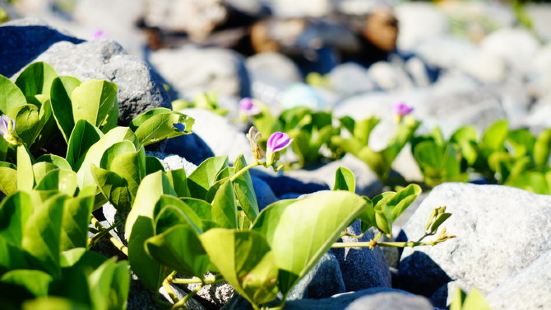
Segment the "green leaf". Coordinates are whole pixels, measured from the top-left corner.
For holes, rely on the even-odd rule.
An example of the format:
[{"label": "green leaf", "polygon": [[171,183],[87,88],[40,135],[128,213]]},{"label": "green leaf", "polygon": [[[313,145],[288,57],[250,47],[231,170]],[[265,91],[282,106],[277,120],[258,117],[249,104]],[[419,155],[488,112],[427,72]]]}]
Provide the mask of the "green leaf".
[{"label": "green leaf", "polygon": [[160,286],[167,272],[158,262],[149,256],[145,250],[145,241],[155,235],[153,218],[154,214],[154,207],[162,194],[176,195],[174,191],[171,187],[167,178],[162,172],[156,172],[145,177],[142,181],[138,189],[135,201],[127,218],[125,226],[125,236],[129,243],[128,249],[129,253],[129,261],[133,271],[136,273],[144,285],[149,288],[156,291]]},{"label": "green leaf", "polygon": [[26,98],[27,102],[33,102],[35,99],[35,95],[42,94],[48,97],[50,96],[50,91],[53,80],[57,77],[57,74],[51,66],[43,62],[35,62],[25,68],[21,74],[17,78],[15,83],[21,90]]},{"label": "green leaf", "polygon": [[90,294],[92,298],[94,309],[110,309],[114,310],[118,309],[122,310],[126,308],[130,283],[130,275],[127,262],[123,261],[117,263],[115,257],[105,262],[89,275],[90,289]]},{"label": "green leaf", "polygon": [[102,157],[100,164],[102,168],[110,170],[125,178],[128,183],[128,187],[133,196],[135,194],[141,179],[146,175],[146,170],[145,153],[142,147],[138,151],[131,141],[123,141],[114,144],[110,148],[106,150]]},{"label": "green leaf", "polygon": [[50,96],[51,98],[51,106],[54,117],[65,140],[68,141],[75,123],[74,121],[71,97],[73,90],[77,88],[81,83],[77,78],[65,76],[55,78],[52,84]]},{"label": "green leaf", "polygon": [[89,307],[81,303],[67,299],[62,298],[58,297],[49,296],[47,297],[43,297],[28,301],[23,304],[23,310],[34,310],[38,309],[43,310],[89,310]]},{"label": "green leaf", "polygon": [[217,176],[223,169],[228,167],[228,162],[227,157],[223,156],[213,157],[207,159],[200,164],[188,178],[188,186],[192,197],[197,198],[204,199],[206,196],[210,188],[214,185],[217,180]]},{"label": "green leaf", "polygon": [[34,176],[31,158],[30,157],[25,147],[23,146],[18,146],[17,151],[17,189],[21,191],[32,191],[34,184]]},{"label": "green leaf", "polygon": [[0,278],[0,282],[7,283],[23,287],[35,296],[37,297],[44,296],[48,295],[49,286],[53,279],[51,276],[44,272],[36,270],[13,270],[6,273]]},{"label": "green leaf", "polygon": [[60,242],[63,212],[63,207],[66,197],[62,195],[58,195],[49,199],[45,202],[35,206],[34,210],[25,225],[22,243],[22,248],[34,257],[40,264],[42,269],[55,277],[60,275],[60,268],[59,264],[61,244]]},{"label": "green leaf", "polygon": [[90,147],[100,140],[102,133],[94,126],[85,120],[79,120],[75,125],[72,131],[68,142],[68,146],[66,156],[67,161],[75,171],[78,171],[83,161],[86,154]]},{"label": "green leaf", "polygon": [[195,209],[188,205],[183,201],[174,196],[166,195],[162,195],[159,199],[155,207],[154,213],[155,225],[155,231],[157,235],[165,231],[171,227],[178,224],[183,224],[189,226],[194,231],[199,234],[202,233],[203,227],[202,219],[195,211]]},{"label": "green leaf", "polygon": [[280,278],[279,286],[284,295],[290,290],[297,280],[305,275],[338,238],[340,234],[362,211],[367,205],[365,200],[353,193],[342,191],[333,191],[329,192],[319,192],[298,200],[284,207],[278,204],[274,204],[263,210],[259,216],[259,221],[262,217],[262,214],[274,207],[284,209],[278,210],[279,216],[268,217],[255,223],[254,229],[261,232],[271,232],[272,236],[265,236],[272,249],[276,264],[279,269],[287,272],[286,276]]},{"label": "green leaf", "polygon": [[[259,210],[258,204],[255,193],[252,180],[249,171],[247,171],[239,177],[233,181],[235,195],[241,207],[250,221],[253,222],[256,218],[258,216]],[[244,168],[247,164],[243,155],[241,155],[234,161],[234,171],[239,171]]]},{"label": "green leaf", "polygon": [[4,76],[0,75],[0,94],[3,94],[0,97],[0,111],[4,114],[8,115],[12,119],[16,119],[16,112],[18,108],[22,106],[27,104],[27,100],[21,90],[10,80]]},{"label": "green leaf", "polygon": [[226,229],[215,228],[201,235],[201,241],[210,259],[227,281],[244,297],[253,304],[258,305],[264,304],[274,299],[277,295],[278,290],[277,287],[278,269],[273,252],[264,237],[260,234],[254,231],[238,231]]},{"label": "green leaf", "polygon": [[551,150],[551,129],[547,129],[538,136],[534,145],[534,161],[537,166],[543,168],[549,166],[549,158]]},{"label": "green leaf", "polygon": [[13,169],[9,167],[4,167],[0,166],[0,191],[6,195],[10,195],[15,192],[17,191],[17,170]]},{"label": "green leaf", "polygon": [[201,277],[206,272],[209,265],[209,260],[196,232],[187,225],[176,225],[171,228],[158,235],[148,239],[145,245],[149,254],[157,260],[170,268],[188,276],[197,276]]},{"label": "green leaf", "polygon": [[18,192],[9,196],[2,201],[0,205],[0,239],[4,239],[8,242],[15,246],[21,246],[23,238],[25,225],[33,211],[33,204],[30,195],[24,192]]},{"label": "green leaf", "polygon": [[185,170],[182,167],[181,169],[171,170],[167,172],[167,177],[168,175],[169,180],[176,192],[178,197],[189,197],[190,195],[189,189],[187,183],[187,179]]},{"label": "green leaf", "polygon": [[91,168],[92,165],[99,166],[104,153],[114,144],[126,140],[132,142],[136,145],[137,141],[135,136],[129,128],[123,127],[116,127],[108,132],[100,138],[101,139],[89,148],[77,173],[80,189],[90,185],[95,185],[95,181],[92,175]]},{"label": "green leaf", "polygon": [[235,199],[235,195],[231,181],[227,180],[221,184],[219,188],[216,193],[212,202],[212,219],[219,227],[226,228],[238,228],[237,211],[237,207]]},{"label": "green leaf", "polygon": [[134,197],[129,189],[127,180],[116,173],[108,170],[92,166],[92,175],[93,175],[97,185],[105,198],[118,210],[125,212],[130,209]]},{"label": "green leaf", "polygon": [[339,167],[336,171],[335,177],[335,181],[334,185],[333,190],[341,190],[348,191],[354,193],[355,191],[355,177],[352,171],[345,167]]},{"label": "green leaf", "polygon": [[74,248],[84,248],[87,246],[88,230],[88,226],[90,222],[94,201],[94,197],[90,196],[85,197],[77,197],[65,200],[62,224],[61,241],[61,249],[62,251]]},{"label": "green leaf", "polygon": [[497,121],[486,129],[481,137],[480,146],[483,151],[489,155],[489,153],[502,149],[508,134],[508,122],[505,120]]},{"label": "green leaf", "polygon": [[49,172],[43,177],[36,187],[36,190],[55,190],[65,194],[71,197],[73,196],[77,188],[77,177],[76,173],[71,170],[60,169],[56,169]]},{"label": "green leaf", "polygon": [[39,108],[34,105],[30,104],[26,104],[17,108],[15,111],[16,115],[15,122],[15,130],[18,137],[22,140],[24,144],[30,146],[38,136],[43,127],[45,120],[44,121],[40,119],[40,112]]},{"label": "green leaf", "polygon": [[462,309],[465,310],[491,310],[491,308],[487,301],[486,301],[484,297],[477,289],[473,288],[466,297],[463,304]]},{"label": "green leaf", "polygon": [[29,262],[27,262],[27,254],[18,246],[14,245],[6,239],[0,236],[0,253],[4,254],[0,256],[0,274],[10,270],[21,269],[29,267]]},{"label": "green leaf", "polygon": [[100,80],[89,80],[82,83],[72,91],[71,96],[73,115],[73,120],[75,123],[79,120],[85,120],[94,125],[100,127],[102,127],[109,113],[114,106],[118,105],[117,96],[117,85],[111,82]]},{"label": "green leaf", "polygon": [[[151,144],[170,138],[192,133],[191,132],[194,120],[186,115],[164,108],[156,108],[143,113],[134,119],[131,124],[135,130],[136,135],[141,143],[145,146]],[[183,128],[179,128],[179,124],[183,125]]]}]

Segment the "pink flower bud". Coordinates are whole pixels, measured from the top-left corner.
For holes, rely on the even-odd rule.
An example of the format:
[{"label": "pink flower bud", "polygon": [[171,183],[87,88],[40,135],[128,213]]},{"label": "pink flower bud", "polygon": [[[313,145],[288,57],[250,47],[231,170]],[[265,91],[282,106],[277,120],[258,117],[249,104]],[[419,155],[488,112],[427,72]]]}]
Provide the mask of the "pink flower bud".
[{"label": "pink flower bud", "polygon": [[395,103],[393,106],[394,113],[401,117],[405,116],[409,114],[413,111],[413,107],[412,107],[407,104],[403,102],[397,102],[399,103]]},{"label": "pink flower bud", "polygon": [[247,115],[253,116],[258,114],[261,112],[258,106],[255,104],[253,99],[249,98],[243,98],[239,103],[241,112],[242,112]]}]

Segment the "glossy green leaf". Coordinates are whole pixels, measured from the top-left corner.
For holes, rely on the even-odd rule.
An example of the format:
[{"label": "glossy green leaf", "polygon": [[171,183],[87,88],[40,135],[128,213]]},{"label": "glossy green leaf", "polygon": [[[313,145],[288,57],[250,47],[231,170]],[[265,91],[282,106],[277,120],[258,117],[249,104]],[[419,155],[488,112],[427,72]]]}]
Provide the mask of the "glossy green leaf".
[{"label": "glossy green leaf", "polygon": [[176,225],[171,228],[156,236],[149,238],[145,243],[148,253],[158,261],[171,268],[187,276],[201,276],[206,272],[209,265],[209,260],[196,232],[187,225]]},{"label": "glossy green leaf", "polygon": [[18,137],[22,140],[25,145],[31,145],[38,136],[45,122],[42,122],[40,118],[40,110],[35,105],[27,104],[22,106],[21,106],[16,109],[15,128],[16,133]]},{"label": "glossy green leaf", "polygon": [[[238,201],[241,208],[245,213],[248,219],[253,222],[258,215],[259,211],[258,203],[256,197],[253,185],[252,179],[249,172],[247,171],[239,177],[234,180],[233,183],[235,195]],[[248,165],[242,155],[235,160],[234,165],[234,171],[239,171]]]},{"label": "glossy green leaf", "polygon": [[35,95],[43,94],[49,97],[52,83],[57,76],[57,74],[51,66],[43,62],[35,62],[25,68],[17,78],[15,83],[22,91],[26,98],[27,102],[33,102]]},{"label": "glossy green leaf", "polygon": [[155,229],[156,234],[160,234],[168,229],[172,226],[180,224],[187,225],[194,231],[199,234],[202,233],[203,227],[203,223],[201,218],[192,207],[186,204],[185,202],[174,196],[166,195],[162,195],[159,199],[154,209]]},{"label": "glossy green leaf", "polygon": [[103,309],[108,310],[126,309],[127,302],[130,283],[130,275],[127,261],[116,262],[114,258],[105,262],[90,274],[89,278],[90,286],[90,296],[91,294],[94,309]]},{"label": "glossy green leaf", "polygon": [[108,114],[117,103],[117,85],[111,82],[102,80],[89,80],[82,83],[72,91],[71,96],[73,115],[73,120],[75,123],[79,120],[85,120],[96,126],[101,127],[107,118]]},{"label": "glossy green leaf", "polygon": [[77,188],[77,177],[76,173],[71,170],[60,169],[56,169],[51,171],[46,174],[36,186],[36,190],[55,190],[65,194],[69,196],[73,196]]},{"label": "glossy green leaf", "polygon": [[114,172],[94,166],[92,166],[92,173],[96,182],[96,183],[104,197],[116,208],[125,212],[125,210],[129,210],[132,204],[134,197],[130,190],[126,179]]},{"label": "glossy green leaf", "polygon": [[352,171],[345,167],[339,167],[336,171],[335,178],[335,182],[333,188],[333,190],[342,190],[351,192],[355,193],[355,177]]},{"label": "glossy green leaf", "polygon": [[[297,279],[305,275],[310,269],[331,246],[336,241],[340,234],[362,211],[366,206],[365,200],[353,193],[342,191],[333,191],[329,192],[319,192],[298,200],[284,207],[278,204],[274,204],[263,210],[254,226],[256,231],[272,233],[267,235],[266,239],[270,245],[278,268],[287,272],[282,279],[280,274],[280,288],[283,293],[287,293],[295,283]],[[273,206],[284,210],[278,210],[279,216],[267,217],[260,221],[264,212],[268,213]]]},{"label": "glossy green leaf", "polygon": [[537,167],[549,167],[549,158],[551,151],[551,129],[548,129],[539,134],[534,145],[534,161]]},{"label": "glossy green leaf", "polygon": [[3,199],[0,205],[0,239],[4,239],[8,242],[15,246],[21,246],[24,234],[24,227],[33,211],[33,204],[30,195],[24,192],[17,192]]},{"label": "glossy green leaf", "polygon": [[51,91],[50,95],[51,99],[51,106],[54,117],[65,140],[68,141],[75,124],[72,105],[71,96],[73,90],[77,88],[81,83],[77,78],[65,76],[61,76],[54,79],[52,83]]},{"label": "glossy green leaf", "polygon": [[50,275],[42,271],[34,270],[23,270],[13,270],[6,273],[0,278],[0,282],[7,283],[23,287],[26,289],[36,297],[45,296],[48,294],[49,286],[53,279]]},{"label": "glossy green leaf", "polygon": [[278,289],[277,290],[278,269],[274,255],[264,237],[260,234],[254,231],[239,231],[219,228],[215,228],[201,235],[201,241],[212,262],[228,282],[244,297],[250,302],[256,305],[264,304],[274,299],[277,295]]},{"label": "glossy green leaf", "polygon": [[189,197],[190,195],[189,189],[187,183],[187,179],[185,170],[182,167],[181,169],[171,170],[167,172],[167,175],[172,186],[176,192],[178,197]]},{"label": "glossy green leaf", "polygon": [[43,297],[28,301],[23,304],[23,310],[34,310],[38,309],[43,310],[89,310],[89,307],[84,304],[80,303],[67,299],[59,297],[50,296],[48,297]]},{"label": "glossy green leaf", "polygon": [[212,202],[212,219],[219,227],[226,228],[238,228],[237,213],[237,207],[235,199],[235,195],[231,181],[228,180],[222,183],[216,193]]},{"label": "glossy green leaf", "polygon": [[206,197],[207,193],[217,180],[217,177],[221,170],[228,167],[228,161],[226,156],[220,156],[216,157],[209,158],[202,162],[193,172],[188,178],[188,186],[192,197],[197,198],[203,199]]},{"label": "glossy green leaf", "polygon": [[5,195],[9,195],[17,191],[17,170],[9,167],[0,167],[0,192],[4,193]]},{"label": "glossy green leaf", "polygon": [[480,145],[483,151],[488,152],[498,151],[502,148],[507,136],[509,128],[508,127],[508,122],[505,120],[501,120],[494,123],[485,130],[481,138]]},{"label": "glossy green leaf", "polygon": [[85,120],[80,120],[76,122],[76,123],[71,133],[68,143],[67,151],[66,155],[66,159],[71,166],[77,172],[83,161],[86,154],[90,147],[100,140],[102,133],[94,126]]},{"label": "glossy green leaf", "polygon": [[137,137],[144,146],[155,143],[170,138],[186,134],[190,134],[193,126],[194,120],[186,115],[164,108],[156,108],[145,112],[132,121],[132,126],[137,129],[135,131]]},{"label": "glossy green leaf", "polygon": [[16,119],[16,112],[18,108],[28,103],[21,90],[10,80],[4,76],[0,75],[0,94],[3,94],[0,97],[0,113],[8,115],[12,119]]},{"label": "glossy green leaf", "polygon": [[66,197],[62,195],[57,195],[40,204],[36,205],[33,212],[25,224],[24,233],[22,243],[22,247],[39,262],[43,270],[57,277],[60,273],[59,263],[61,244],[61,232],[63,213],[63,208]]},{"label": "glossy green leaf", "polygon": [[90,196],[85,197],[77,197],[66,200],[64,206],[61,237],[61,249],[62,251],[74,248],[84,248],[87,246],[88,230],[94,203],[94,197]]},{"label": "glossy green leaf", "polygon": [[18,146],[17,151],[17,189],[23,191],[29,191],[33,189],[34,183],[34,176],[31,159],[25,147],[23,146]]}]

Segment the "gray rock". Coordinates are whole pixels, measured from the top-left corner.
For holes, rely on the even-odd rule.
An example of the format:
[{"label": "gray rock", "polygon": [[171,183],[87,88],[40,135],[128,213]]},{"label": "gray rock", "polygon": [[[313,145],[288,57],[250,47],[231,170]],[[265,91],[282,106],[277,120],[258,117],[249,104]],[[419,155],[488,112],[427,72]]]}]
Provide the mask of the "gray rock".
[{"label": "gray rock", "polygon": [[345,286],[338,261],[332,253],[326,253],[312,269],[292,288],[288,295],[288,300],[295,300],[307,298],[311,298],[316,299],[329,297],[336,294],[345,292]]},{"label": "gray rock", "polygon": [[0,41],[7,46],[2,46],[1,51],[8,51],[1,57],[0,66],[3,74],[13,74],[15,70],[19,71],[25,65],[33,61],[44,61],[50,64],[60,75],[71,75],[83,80],[92,79],[104,79],[112,81],[118,85],[118,97],[120,108],[119,120],[124,124],[128,124],[133,117],[150,108],[159,106],[170,107],[170,98],[162,87],[162,80],[144,63],[135,57],[127,55],[123,48],[115,42],[106,40],[85,42],[66,35],[33,19],[29,20],[22,20],[2,25],[0,29],[0,37],[6,36],[7,40]]},{"label": "gray rock", "polygon": [[278,200],[269,185],[261,179],[256,177],[252,177],[253,185],[259,208],[261,210]]},{"label": "gray rock", "polygon": [[524,72],[531,62],[539,47],[539,43],[532,33],[527,30],[519,28],[504,28],[494,32],[485,38],[481,43],[480,48],[484,51],[496,57],[500,57],[515,69],[521,72]]},{"label": "gray rock", "polygon": [[302,17],[306,16],[313,17],[318,17],[325,16],[332,12],[334,8],[334,1],[330,0],[313,0],[305,1],[283,0],[270,0],[273,4],[274,11],[275,15],[286,17]]},{"label": "gray rock", "polygon": [[442,36],[448,33],[450,28],[448,19],[444,13],[431,4],[414,2],[408,2],[399,4],[395,7],[395,11],[400,24],[400,31],[398,39],[398,48],[404,50],[411,50],[420,43],[426,40]]},{"label": "gray rock", "polygon": [[305,182],[313,182],[324,183],[333,189],[336,170],[341,166],[350,169],[354,174],[356,178],[356,193],[364,195],[373,196],[381,192],[383,187],[383,185],[377,178],[376,174],[370,170],[368,166],[363,162],[350,154],[346,154],[343,158],[329,163],[318,168],[312,169],[300,169],[287,171],[286,174],[290,176]]},{"label": "gray rock", "polygon": [[551,120],[549,116],[551,112],[551,94],[543,98],[542,98],[536,102],[526,118],[525,117],[524,123],[532,128],[540,128],[542,129],[551,127]]},{"label": "gray rock", "polygon": [[241,97],[250,96],[250,92],[249,77],[242,58],[236,53],[230,50],[211,48],[200,49],[191,47],[186,47],[174,50],[162,50],[152,53],[150,59],[152,64],[174,87],[176,91],[183,95],[188,95],[193,93],[211,91],[223,95]]},{"label": "gray rock", "polygon": [[199,136],[210,148],[216,156],[227,155],[232,162],[238,155],[244,155],[248,163],[252,162],[252,156],[249,143],[245,135],[232,124],[227,119],[207,110],[201,109],[186,109],[181,112],[194,118],[195,122],[193,128],[193,132]]},{"label": "gray rock", "polygon": [[252,76],[261,75],[268,76],[282,81],[293,82],[301,82],[302,78],[299,70],[292,60],[281,54],[277,53],[261,53],[249,57],[246,61],[246,66]]},{"label": "gray rock", "polygon": [[502,58],[496,57],[489,53],[478,49],[476,52],[466,55],[462,59],[458,59],[458,69],[484,83],[498,83],[503,81],[506,77],[508,71],[506,62]]},{"label": "gray rock", "polygon": [[174,154],[182,157],[193,164],[198,165],[208,158],[214,156],[213,152],[207,144],[196,134],[193,133],[192,134],[181,136],[164,141],[158,144],[157,151],[169,154]]},{"label": "gray rock", "polygon": [[[384,304],[390,308],[385,307],[381,308],[377,307],[373,308],[361,308],[366,310],[387,309],[401,309],[400,304],[407,305],[416,303],[412,302],[412,298],[423,300],[423,298],[415,296],[409,293],[399,290],[387,288],[373,288],[369,289],[335,295],[330,298],[318,299],[305,299],[293,301],[290,301],[286,304],[284,309],[289,310],[307,309],[328,310],[341,310],[348,309],[355,301],[362,300],[362,304],[370,307],[380,305],[381,302],[391,300],[389,303]],[[405,308],[408,309],[417,309],[421,310],[427,309],[424,305],[426,304],[420,301],[419,304],[424,306],[417,308]]]},{"label": "gray rock", "polygon": [[416,48],[415,53],[430,65],[447,69],[452,69],[465,58],[469,57],[477,51],[477,47],[472,43],[466,39],[455,38],[450,36],[443,37],[436,37],[420,43]]},{"label": "gray rock", "polygon": [[399,270],[400,282],[403,287],[413,291],[430,295],[439,287],[452,280],[459,280],[486,293],[496,288],[510,277],[528,266],[541,255],[551,249],[551,235],[547,234],[551,226],[551,198],[504,186],[449,183],[434,188],[405,226],[403,230],[408,239],[416,239],[423,235],[426,218],[434,208],[445,205],[452,216],[444,225],[449,233],[459,237],[433,247],[420,247],[412,249],[405,249],[402,255]]},{"label": "gray rock", "polygon": [[408,89],[414,86],[412,81],[403,67],[401,63],[392,63],[380,61],[370,66],[367,72],[368,78],[372,80],[378,88],[387,91],[399,89]]},{"label": "gray rock", "polygon": [[81,43],[83,41],[48,25],[43,21],[36,19],[18,19],[0,25],[0,74],[8,77],[12,76],[34,60],[52,45],[58,42],[65,41],[76,43]]},{"label": "gray rock", "polygon": [[447,283],[443,285],[434,292],[430,297],[432,304],[437,307],[445,309],[453,302],[454,295],[458,289],[460,289],[466,292],[470,292],[469,291],[470,286],[459,280],[455,280]]},{"label": "gray rock", "polygon": [[277,197],[281,197],[284,195],[289,194],[290,198],[295,198],[303,194],[307,194],[323,190],[328,190],[329,188],[326,184],[318,182],[306,182],[281,174],[270,173],[268,169],[260,169],[256,168],[250,170],[251,175],[258,178],[267,183]]},{"label": "gray rock", "polygon": [[433,308],[430,302],[425,298],[419,296],[409,295],[404,295],[403,293],[395,292],[389,292],[385,293],[381,293],[370,296],[366,296],[358,299],[349,305],[346,309],[349,310],[366,310],[371,309],[375,310],[379,309],[398,310],[432,310]]},{"label": "gray rock", "polygon": [[[203,286],[197,293],[197,296],[203,299],[204,302],[208,302],[210,306],[218,309],[230,301],[235,294],[236,294],[234,288],[230,285],[226,283],[218,283],[220,284],[208,285]],[[186,285],[189,291],[195,290],[198,286],[196,283],[191,285]]]},{"label": "gray rock", "polygon": [[74,44],[67,42],[61,42],[53,45],[36,59],[50,63],[60,75],[71,75],[83,80],[90,79],[107,79],[117,84],[120,115],[119,119],[123,124],[127,124],[137,115],[153,107],[171,107],[170,98],[163,88],[161,79],[146,64],[134,57],[128,55],[119,44],[113,41],[102,40],[85,42],[80,44]]},{"label": "gray rock", "polygon": [[527,13],[530,17],[531,21],[533,22],[534,30],[538,36],[542,39],[547,42],[551,41],[551,27],[550,23],[551,19],[551,5],[548,3],[530,3],[526,5],[526,9]]},{"label": "gray rock", "polygon": [[551,68],[551,44],[547,44],[537,52],[533,59],[528,75],[529,83],[527,87],[532,91],[533,96],[537,98],[541,98],[550,94],[551,94],[551,70],[548,69]]},{"label": "gray rock", "polygon": [[[389,268],[386,263],[385,258],[380,248],[374,248],[376,249],[360,248],[331,249],[339,261],[345,284],[347,291],[352,291],[376,287],[391,287],[391,281]],[[374,236],[372,232],[369,231],[361,238],[342,237],[342,241],[347,243],[364,242],[371,240]],[[359,235],[361,231],[359,221],[355,221],[353,225],[347,228],[348,232],[355,235]]]},{"label": "gray rock", "polygon": [[355,94],[362,93],[374,90],[375,86],[372,80],[368,77],[366,69],[358,64],[351,63],[347,63],[336,66],[328,75],[330,83],[332,89],[340,95],[347,97]]},{"label": "gray rock", "polygon": [[517,274],[507,279],[499,286],[487,295],[487,300],[494,310],[505,309],[547,309],[551,307],[551,251],[547,251],[526,268],[522,270]]},{"label": "gray rock", "polygon": [[168,171],[173,170],[184,168],[187,176],[189,176],[198,166],[188,161],[184,158],[180,156],[171,154],[168,154],[157,152],[148,153],[149,156],[154,156],[160,159],[163,164],[164,168]]}]

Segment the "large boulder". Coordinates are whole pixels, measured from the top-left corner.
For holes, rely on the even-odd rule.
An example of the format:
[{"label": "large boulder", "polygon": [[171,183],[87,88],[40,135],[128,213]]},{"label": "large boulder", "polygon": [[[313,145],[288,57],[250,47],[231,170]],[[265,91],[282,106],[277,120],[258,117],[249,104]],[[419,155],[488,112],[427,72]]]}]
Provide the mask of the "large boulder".
[{"label": "large boulder", "polygon": [[546,253],[517,274],[507,279],[499,286],[487,295],[487,299],[493,309],[497,310],[514,309],[551,309],[551,251],[547,251]]},{"label": "large boulder", "polygon": [[551,249],[551,236],[548,232],[551,228],[551,196],[538,195],[506,186],[450,183],[435,187],[403,228],[406,239],[412,240],[423,236],[426,218],[434,208],[447,205],[447,212],[454,214],[444,225],[449,233],[459,237],[433,247],[406,248],[402,254],[399,270],[400,287],[429,296],[439,287],[452,280],[459,280],[470,287],[476,287],[485,293],[490,292],[516,273],[529,266],[540,256]]},{"label": "large boulder", "polygon": [[124,124],[129,123],[132,118],[149,108],[162,106],[171,107],[169,95],[162,88],[163,81],[150,67],[137,58],[128,55],[123,48],[117,42],[104,40],[86,42],[63,33],[39,21],[31,19],[23,19],[0,25],[0,74],[11,76],[33,61],[44,61],[48,63],[61,75],[72,75],[82,80],[95,79],[103,79],[112,81],[118,85],[118,96],[120,113],[119,120]]}]

